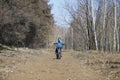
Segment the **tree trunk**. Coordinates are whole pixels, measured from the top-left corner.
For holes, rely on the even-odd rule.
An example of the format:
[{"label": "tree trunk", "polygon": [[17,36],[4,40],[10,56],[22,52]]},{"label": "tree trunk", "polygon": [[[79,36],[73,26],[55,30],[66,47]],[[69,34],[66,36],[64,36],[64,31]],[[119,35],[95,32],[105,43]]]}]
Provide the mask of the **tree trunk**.
[{"label": "tree trunk", "polygon": [[92,11],[92,15],[93,21],[92,19],[93,23],[92,22],[94,29],[95,42],[96,46],[96,50],[98,50],[98,45],[97,36],[95,23],[96,25],[95,21],[96,23],[96,21],[95,17],[96,19],[95,10],[93,7],[95,7],[93,5],[93,3],[94,5],[93,0],[91,0],[91,5]]},{"label": "tree trunk", "polygon": [[114,21],[115,26],[114,29],[114,50],[117,51],[119,50],[119,44],[118,46],[119,42],[119,38],[117,26],[117,11],[116,4],[116,0],[114,0],[114,19],[115,23]]},{"label": "tree trunk", "polygon": [[[89,7],[88,0],[86,0],[86,14],[87,22],[87,26],[88,38],[88,42],[89,50],[96,50],[95,39],[95,38],[92,26],[93,26],[92,16],[89,17]],[[90,15],[91,15],[91,14],[90,13]]]},{"label": "tree trunk", "polygon": [[105,45],[106,47],[105,43],[105,39],[106,35],[105,37],[105,31],[106,19],[106,4],[105,0],[103,0],[104,5],[103,9],[104,7],[104,11],[103,24],[103,34],[101,40],[101,48],[103,52],[105,49]]}]

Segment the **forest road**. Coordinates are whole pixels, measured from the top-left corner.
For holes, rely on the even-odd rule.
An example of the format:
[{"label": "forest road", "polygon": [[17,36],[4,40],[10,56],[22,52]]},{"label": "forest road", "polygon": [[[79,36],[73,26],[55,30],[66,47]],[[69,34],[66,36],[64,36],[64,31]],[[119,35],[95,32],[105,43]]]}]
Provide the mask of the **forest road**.
[{"label": "forest road", "polygon": [[67,51],[63,51],[63,55],[62,59],[58,60],[55,57],[54,51],[49,51],[48,53],[40,54],[42,55],[38,56],[40,58],[25,60],[27,61],[19,65],[17,65],[15,69],[10,73],[9,74],[7,78],[5,79],[8,80],[105,80],[101,75],[97,73],[93,70],[89,68],[90,67],[84,65],[81,61],[75,58],[72,54],[74,54],[74,50],[73,52]]}]

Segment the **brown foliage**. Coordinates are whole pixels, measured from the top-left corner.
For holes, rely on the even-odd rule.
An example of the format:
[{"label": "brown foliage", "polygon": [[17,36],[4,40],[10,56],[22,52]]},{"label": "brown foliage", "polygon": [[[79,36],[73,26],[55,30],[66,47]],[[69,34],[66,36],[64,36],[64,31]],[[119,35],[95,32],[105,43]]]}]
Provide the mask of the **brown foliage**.
[{"label": "brown foliage", "polygon": [[43,0],[1,0],[0,3],[0,43],[5,44],[10,46],[14,46],[23,47],[23,46],[28,47],[45,47],[47,46],[48,36],[52,29],[53,19],[53,18],[50,11],[51,10],[49,4],[48,6],[47,1]]}]

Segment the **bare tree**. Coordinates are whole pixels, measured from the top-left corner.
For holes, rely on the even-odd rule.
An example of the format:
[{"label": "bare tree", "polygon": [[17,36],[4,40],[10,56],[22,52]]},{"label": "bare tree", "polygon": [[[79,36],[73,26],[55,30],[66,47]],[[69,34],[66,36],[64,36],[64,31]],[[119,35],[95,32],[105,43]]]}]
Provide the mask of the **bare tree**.
[{"label": "bare tree", "polygon": [[98,43],[97,39],[98,41],[97,37],[96,26],[96,22],[95,24],[96,20],[96,9],[95,11],[93,0],[91,0],[91,5],[92,11],[92,15],[93,21],[92,19],[93,24],[92,22],[94,29],[95,41],[96,46],[96,50],[98,50]]},{"label": "bare tree", "polygon": [[114,32],[114,50],[117,51],[119,50],[119,37],[118,33],[117,20],[117,5],[116,0],[114,0],[113,4],[114,2],[114,25],[115,23]]},{"label": "bare tree", "polygon": [[[77,0],[77,7],[71,6],[68,3],[66,10],[68,11],[72,18],[71,24],[70,24],[73,29],[73,48],[80,50],[87,49],[107,51],[116,51],[120,50],[119,46],[120,46],[120,27],[119,28],[120,22],[119,24],[120,16],[120,1],[118,0]],[[96,6],[94,4],[96,1],[98,5]],[[95,9],[95,7],[98,7],[98,8]]]}]

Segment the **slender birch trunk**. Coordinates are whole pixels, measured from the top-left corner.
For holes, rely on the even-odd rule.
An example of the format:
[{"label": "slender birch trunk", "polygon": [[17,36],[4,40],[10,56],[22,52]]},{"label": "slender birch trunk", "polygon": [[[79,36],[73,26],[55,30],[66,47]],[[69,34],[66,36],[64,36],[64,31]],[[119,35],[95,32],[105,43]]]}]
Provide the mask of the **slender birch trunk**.
[{"label": "slender birch trunk", "polygon": [[71,30],[71,49],[73,49],[73,28],[71,28],[70,32]]},{"label": "slender birch trunk", "polygon": [[96,50],[98,50],[98,43],[97,38],[96,27],[95,25],[96,23],[95,24],[96,20],[95,10],[93,5],[93,3],[94,5],[93,0],[91,0],[91,4],[92,12],[92,16],[93,22],[92,20],[93,24],[93,28],[95,39]]},{"label": "slender birch trunk", "polygon": [[101,41],[102,45],[101,43],[102,49],[103,52],[105,48],[105,42],[104,44],[105,40],[105,30],[106,18],[106,0],[103,0],[104,4],[104,11],[103,24],[103,30],[102,41],[101,39],[102,43]]},{"label": "slender birch trunk", "polygon": [[115,51],[119,50],[119,38],[117,26],[117,13],[116,0],[114,0],[114,19],[115,23],[114,28],[114,49]]},{"label": "slender birch trunk", "polygon": [[117,23],[117,4],[116,0],[114,0],[115,8],[115,22],[116,30],[116,34],[117,38],[116,36],[117,40],[117,51],[119,51],[119,33]]}]

